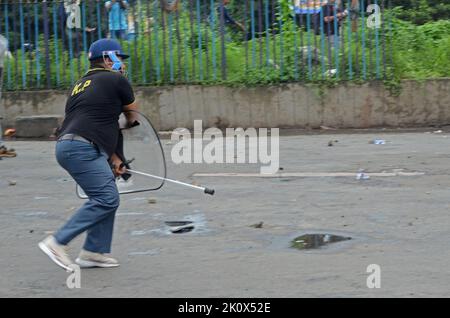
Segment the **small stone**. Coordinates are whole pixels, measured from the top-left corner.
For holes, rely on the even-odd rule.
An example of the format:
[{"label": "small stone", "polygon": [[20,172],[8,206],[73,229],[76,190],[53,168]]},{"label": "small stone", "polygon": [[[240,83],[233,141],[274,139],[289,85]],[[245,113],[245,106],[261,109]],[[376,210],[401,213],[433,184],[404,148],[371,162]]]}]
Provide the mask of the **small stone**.
[{"label": "small stone", "polygon": [[149,198],[148,201],[149,204],[156,204],[156,199],[154,198]]},{"label": "small stone", "polygon": [[9,186],[15,186],[17,183],[15,180],[9,180]]},{"label": "small stone", "polygon": [[263,222],[261,222],[251,225],[250,226],[250,227],[257,228],[262,228],[263,226]]}]

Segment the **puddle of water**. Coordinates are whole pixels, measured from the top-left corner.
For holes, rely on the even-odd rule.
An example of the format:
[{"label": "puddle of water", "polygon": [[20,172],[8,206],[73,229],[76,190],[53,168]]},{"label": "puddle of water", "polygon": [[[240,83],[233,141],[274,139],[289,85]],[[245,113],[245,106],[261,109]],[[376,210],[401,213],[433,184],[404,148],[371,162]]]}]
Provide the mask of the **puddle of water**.
[{"label": "puddle of water", "polygon": [[209,232],[209,231],[206,227],[206,223],[205,216],[198,211],[200,210],[195,210],[193,215],[188,215],[183,218],[183,220],[177,221],[168,221],[164,223],[168,226],[167,229],[168,234],[177,234],[191,232],[198,234]]},{"label": "puddle of water", "polygon": [[307,234],[297,237],[291,241],[291,247],[302,250],[305,249],[314,249],[322,247],[322,246],[337,242],[351,240],[351,237],[347,237],[329,234]]},{"label": "puddle of water", "polygon": [[178,234],[190,232],[197,234],[202,234],[210,232],[210,230],[206,228],[206,222],[205,218],[203,214],[197,214],[193,215],[188,215],[184,217],[184,220],[176,221],[165,221],[165,227],[155,229],[147,230],[135,230],[131,232],[131,236],[138,236],[147,235],[151,234],[157,236],[164,236],[174,234]]}]

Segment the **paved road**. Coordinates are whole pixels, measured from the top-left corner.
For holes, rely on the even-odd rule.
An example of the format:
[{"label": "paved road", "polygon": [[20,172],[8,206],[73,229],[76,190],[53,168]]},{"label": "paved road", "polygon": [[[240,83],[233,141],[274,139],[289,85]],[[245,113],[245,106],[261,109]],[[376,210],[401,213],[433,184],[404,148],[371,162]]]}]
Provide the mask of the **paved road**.
[{"label": "paved road", "polygon": [[[190,182],[194,181],[215,187],[217,193],[213,197],[173,185],[167,185],[161,191],[123,196],[116,222],[113,253],[121,262],[120,268],[81,270],[81,289],[70,289],[65,285],[68,274],[51,263],[37,247],[38,242],[61,225],[83,201],[74,195],[75,184],[57,164],[53,156],[54,142],[30,141],[14,141],[7,145],[17,149],[18,158],[0,160],[0,269],[0,296],[7,297],[244,297],[413,297],[450,296],[450,255],[448,247],[450,236],[449,194],[450,178],[450,134],[415,133],[341,134],[285,136],[280,139],[280,164],[286,176],[278,178],[261,178],[244,176],[259,171],[259,165],[222,165],[190,164],[178,165],[168,162],[169,176]],[[329,233],[349,236],[354,239],[315,250],[303,251],[290,248],[290,240],[304,233]],[[423,176],[372,176],[369,180],[359,181],[353,176],[361,168],[369,172],[424,172]],[[164,221],[193,220],[196,227],[192,233],[170,234]],[[381,266],[381,289],[368,289],[366,268],[370,263]],[[239,177],[192,177],[196,173],[220,173],[238,172],[244,175]],[[81,236],[71,244],[70,255],[75,258],[83,241]],[[317,172],[308,178],[289,177],[290,173]],[[386,145],[368,144],[374,138],[386,139]],[[332,177],[336,172],[348,172],[350,176]],[[165,140],[164,145],[168,156],[172,146]],[[327,146],[330,140],[339,140],[331,147]],[[250,226],[262,222],[260,229]],[[149,204],[149,198],[155,199],[157,203]]]}]

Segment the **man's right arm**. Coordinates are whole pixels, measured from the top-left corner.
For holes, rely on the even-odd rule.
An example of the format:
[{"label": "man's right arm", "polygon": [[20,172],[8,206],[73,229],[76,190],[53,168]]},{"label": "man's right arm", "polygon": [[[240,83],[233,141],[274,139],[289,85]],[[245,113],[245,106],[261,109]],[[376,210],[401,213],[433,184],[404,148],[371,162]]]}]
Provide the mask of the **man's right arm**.
[{"label": "man's right arm", "polygon": [[139,111],[136,101],[133,101],[132,103],[123,107],[124,114],[127,120],[127,124],[131,126],[137,121],[136,117],[136,113],[132,111]]}]

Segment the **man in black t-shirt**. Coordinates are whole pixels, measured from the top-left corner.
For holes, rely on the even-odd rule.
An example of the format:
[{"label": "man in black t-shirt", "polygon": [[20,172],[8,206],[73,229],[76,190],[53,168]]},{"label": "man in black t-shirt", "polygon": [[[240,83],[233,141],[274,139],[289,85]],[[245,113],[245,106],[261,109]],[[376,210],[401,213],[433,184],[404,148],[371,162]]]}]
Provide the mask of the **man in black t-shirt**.
[{"label": "man in black t-shirt", "polygon": [[322,6],[321,9],[323,13],[323,31],[324,35],[329,37],[330,41],[334,41],[334,34],[339,39],[339,29],[342,21],[348,14],[347,10],[344,11],[336,5],[335,0],[329,0],[328,4]]},{"label": "man in black t-shirt", "polygon": [[65,109],[65,119],[58,133],[58,141],[56,145],[56,160],[74,179],[87,195],[89,199],[56,234],[39,243],[39,247],[57,264],[69,271],[73,263],[67,253],[67,244],[80,234],[87,231],[86,243],[75,262],[82,267],[114,267],[119,265],[117,260],[109,256],[111,246],[115,213],[119,205],[119,195],[114,178],[125,173],[119,153],[118,144],[120,131],[118,121],[120,114],[125,111],[137,109],[133,91],[129,82],[124,76],[125,67],[122,61],[128,57],[123,51],[119,43],[111,39],[102,39],[93,43],[89,50],[90,70],[77,81],[69,93]]},{"label": "man in black t-shirt", "polygon": [[[323,19],[323,33],[325,37],[328,44],[328,60],[331,61],[332,59],[332,50],[339,51],[340,31],[340,27],[343,19],[348,16],[348,10],[343,10],[337,5],[335,0],[329,0],[327,4],[323,5],[321,8]],[[320,23],[318,28],[322,27]]]}]

